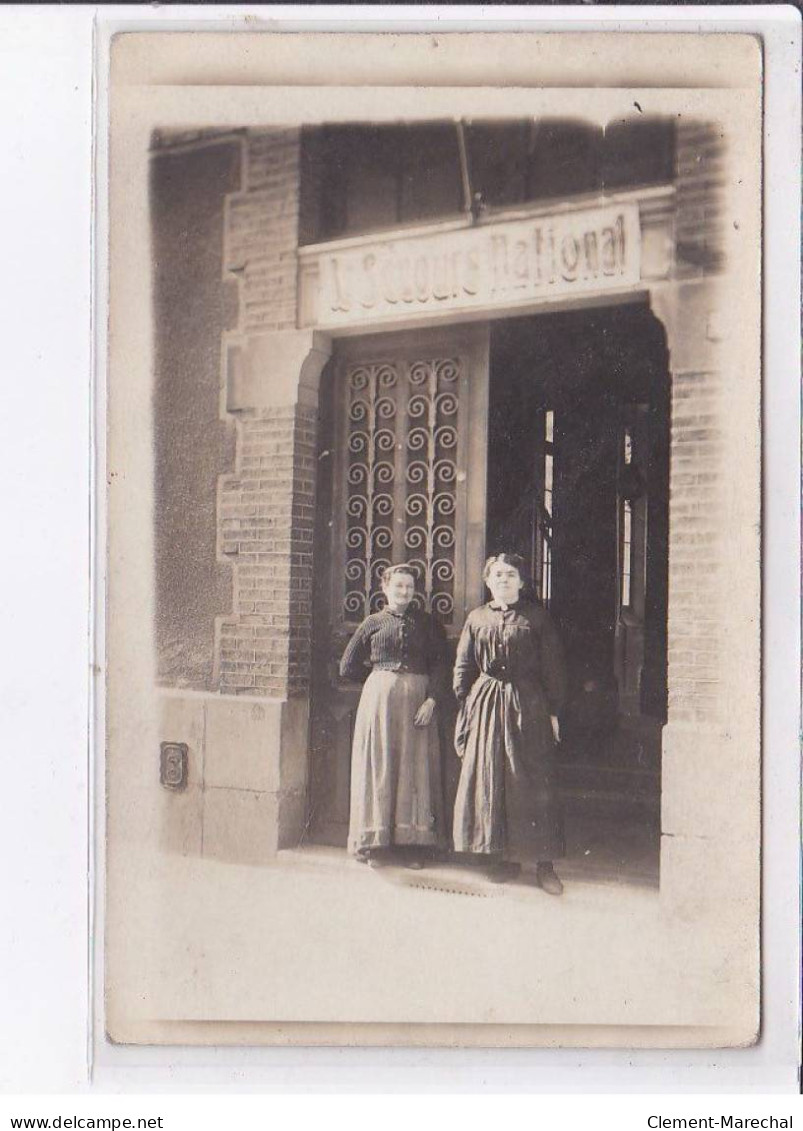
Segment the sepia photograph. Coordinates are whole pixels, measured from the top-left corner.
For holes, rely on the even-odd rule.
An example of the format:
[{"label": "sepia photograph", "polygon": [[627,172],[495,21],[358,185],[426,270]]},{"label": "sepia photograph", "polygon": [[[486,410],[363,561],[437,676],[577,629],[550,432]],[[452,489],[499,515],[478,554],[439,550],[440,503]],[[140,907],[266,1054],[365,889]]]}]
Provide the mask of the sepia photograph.
[{"label": "sepia photograph", "polygon": [[760,1031],[761,50],[751,35],[244,35],[127,33],[112,44],[109,164],[109,354],[106,399],[106,680],[101,832],[105,873],[102,1029],[117,1044],[299,1044],[491,1046],[727,1047],[751,1045]]}]

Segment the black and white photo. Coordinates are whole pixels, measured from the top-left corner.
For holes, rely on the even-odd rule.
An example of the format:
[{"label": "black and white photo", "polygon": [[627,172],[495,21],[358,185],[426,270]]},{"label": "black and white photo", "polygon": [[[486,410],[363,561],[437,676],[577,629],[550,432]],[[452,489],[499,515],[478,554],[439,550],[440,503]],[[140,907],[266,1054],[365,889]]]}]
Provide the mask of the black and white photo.
[{"label": "black and white photo", "polygon": [[[110,332],[106,1006],[110,1036],[125,1042],[707,1045],[749,1044],[759,1030],[759,988],[760,54],[749,36],[566,36],[562,42],[588,61],[588,81],[563,83],[557,46],[531,36],[551,68],[549,81],[515,82],[528,66],[523,35],[510,47],[513,78],[487,81],[486,36],[355,36],[351,46],[392,78],[367,85],[276,86],[196,80],[223,45],[196,32],[170,47],[145,34],[119,36],[112,57]],[[276,37],[276,60],[326,61],[327,37]],[[159,84],[157,47],[194,81]],[[478,61],[474,83],[436,81],[436,58],[454,75]],[[238,36],[226,36],[225,64],[237,70]]]}]

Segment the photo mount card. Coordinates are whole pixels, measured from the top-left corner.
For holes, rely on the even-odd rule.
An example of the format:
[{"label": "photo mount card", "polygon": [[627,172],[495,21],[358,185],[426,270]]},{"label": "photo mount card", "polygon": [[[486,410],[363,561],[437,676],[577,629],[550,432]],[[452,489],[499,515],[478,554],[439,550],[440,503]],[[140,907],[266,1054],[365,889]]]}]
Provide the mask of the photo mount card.
[{"label": "photo mount card", "polygon": [[[106,420],[105,1032],[115,1043],[489,1046],[730,1047],[753,1043],[760,1028],[761,47],[752,35],[503,34],[380,35],[120,33],[112,44],[109,156],[109,339]],[[414,603],[393,610],[390,566],[406,565]],[[490,558],[511,568],[515,592],[499,597]],[[342,655],[357,638],[363,671],[342,670]],[[382,720],[397,737],[375,743],[365,735]],[[426,698],[435,702],[429,723],[415,720]]]}]

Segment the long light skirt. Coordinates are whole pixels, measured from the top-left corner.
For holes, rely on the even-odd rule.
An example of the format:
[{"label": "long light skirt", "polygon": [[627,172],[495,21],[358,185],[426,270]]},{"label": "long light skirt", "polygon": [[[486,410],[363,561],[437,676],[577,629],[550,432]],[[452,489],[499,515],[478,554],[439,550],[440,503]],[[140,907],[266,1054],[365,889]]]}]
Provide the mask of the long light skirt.
[{"label": "long light skirt", "polygon": [[441,846],[444,839],[443,793],[441,763],[436,718],[426,727],[414,727],[414,716],[427,695],[428,679],[423,675],[374,670],[365,683],[356,716],[352,752],[350,826],[348,844],[350,853],[357,854],[370,849],[398,845]]}]

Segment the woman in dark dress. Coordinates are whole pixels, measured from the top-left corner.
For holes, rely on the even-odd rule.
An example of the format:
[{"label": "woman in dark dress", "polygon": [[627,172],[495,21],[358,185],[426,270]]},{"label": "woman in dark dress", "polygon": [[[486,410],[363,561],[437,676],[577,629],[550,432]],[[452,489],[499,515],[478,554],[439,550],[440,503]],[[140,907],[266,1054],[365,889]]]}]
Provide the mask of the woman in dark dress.
[{"label": "woman in dark dress", "polygon": [[520,865],[509,862],[512,854],[526,853],[537,860],[537,883],[550,894],[560,895],[563,887],[553,868],[553,861],[564,853],[562,818],[554,782],[554,748],[560,737],[558,717],[565,695],[565,670],[562,647],[550,617],[542,606],[521,599],[525,564],[518,555],[502,553],[488,559],[483,575],[493,599],[469,614],[458,645],[453,686],[461,705],[454,742],[462,763],[454,814],[454,845],[456,852],[476,854],[490,866],[491,879],[503,880],[518,873]]},{"label": "woman in dark dress", "polygon": [[434,714],[438,698],[442,698],[446,687],[445,641],[437,623],[411,603],[415,594],[415,575],[409,566],[399,565],[386,568],[381,583],[387,604],[384,609],[366,618],[350,640],[340,663],[340,676],[354,680],[364,679],[369,665],[371,670],[363,689],[356,716],[352,752],[349,852],[373,866],[380,866],[396,853],[411,867],[421,867],[427,854],[444,845],[443,788],[438,734]]}]

